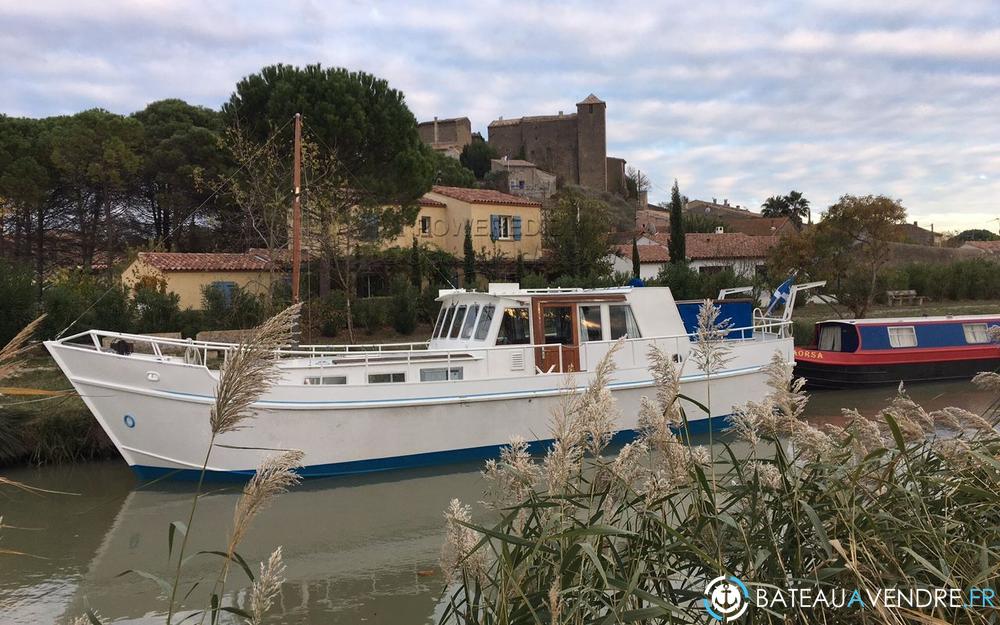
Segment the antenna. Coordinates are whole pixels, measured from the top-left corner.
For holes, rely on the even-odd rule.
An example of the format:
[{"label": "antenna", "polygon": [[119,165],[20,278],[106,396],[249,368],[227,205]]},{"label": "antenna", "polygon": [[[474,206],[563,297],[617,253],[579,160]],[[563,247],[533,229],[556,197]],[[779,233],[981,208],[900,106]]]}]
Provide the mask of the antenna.
[{"label": "antenna", "polygon": [[293,193],[292,218],[293,235],[292,240],[292,304],[299,303],[300,297],[301,231],[301,140],[302,118],[300,113],[296,113],[294,120]]}]

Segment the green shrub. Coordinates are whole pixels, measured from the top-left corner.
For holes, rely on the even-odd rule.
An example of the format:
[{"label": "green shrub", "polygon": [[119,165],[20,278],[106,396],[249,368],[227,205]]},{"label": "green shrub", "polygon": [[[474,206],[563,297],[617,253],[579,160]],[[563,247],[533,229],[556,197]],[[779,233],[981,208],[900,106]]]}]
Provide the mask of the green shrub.
[{"label": "green shrub", "polygon": [[397,276],[393,281],[391,289],[392,293],[390,300],[390,314],[392,326],[399,334],[408,335],[414,331],[417,323],[418,303],[419,292],[404,276]]},{"label": "green shrub", "polygon": [[207,329],[242,329],[254,327],[263,322],[267,316],[267,310],[262,298],[251,293],[246,288],[233,284],[227,290],[215,285],[207,285],[202,288],[202,306],[204,322]]},{"label": "green shrub", "polygon": [[318,334],[325,337],[335,337],[346,327],[347,317],[346,296],[343,291],[332,291],[322,298],[316,298],[309,301],[303,315],[303,323],[308,325],[310,334]]},{"label": "green shrub", "polygon": [[137,289],[133,300],[136,312],[136,332],[143,333],[171,332],[180,330],[179,305],[179,296],[162,288],[142,287]]},{"label": "green shrub", "polygon": [[377,330],[385,325],[387,315],[385,298],[379,298],[374,297],[370,298],[358,299],[353,301],[351,306],[353,323],[356,327],[364,328],[368,335],[373,335]]},{"label": "green shrub", "polygon": [[135,302],[129,299],[128,291],[116,280],[103,276],[99,277],[83,271],[68,271],[57,276],[43,293],[42,308],[47,316],[42,326],[41,335],[46,338],[52,338],[75,322],[68,330],[67,335],[91,329],[127,332],[135,330],[136,314]]},{"label": "green shrub", "polygon": [[29,267],[16,263],[0,260],[0,300],[3,304],[4,315],[0,315],[0,345],[4,345],[35,317],[37,312],[36,294],[33,279],[33,273]]}]

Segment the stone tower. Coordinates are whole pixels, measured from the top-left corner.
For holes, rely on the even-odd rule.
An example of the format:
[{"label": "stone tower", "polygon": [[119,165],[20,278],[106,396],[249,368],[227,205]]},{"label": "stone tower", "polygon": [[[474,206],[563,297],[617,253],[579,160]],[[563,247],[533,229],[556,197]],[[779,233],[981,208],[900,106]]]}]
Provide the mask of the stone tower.
[{"label": "stone tower", "polygon": [[593,93],[577,104],[577,129],[579,184],[586,187],[603,190],[607,189],[606,134],[606,103],[598,98]]}]

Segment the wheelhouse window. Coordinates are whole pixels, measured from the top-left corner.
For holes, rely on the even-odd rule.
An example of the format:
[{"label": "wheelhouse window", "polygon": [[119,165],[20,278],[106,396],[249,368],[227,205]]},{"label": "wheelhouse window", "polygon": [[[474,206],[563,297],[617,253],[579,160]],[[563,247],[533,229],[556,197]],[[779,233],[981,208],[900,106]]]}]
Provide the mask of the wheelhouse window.
[{"label": "wheelhouse window", "polygon": [[513,345],[530,344],[530,339],[529,313],[527,308],[512,308],[504,308],[496,344],[499,345]]},{"label": "wheelhouse window", "polygon": [[484,340],[487,338],[492,321],[495,309],[495,305],[486,305],[483,308],[475,333],[475,340]]},{"label": "wheelhouse window", "polygon": [[392,372],[390,373],[385,373],[369,374],[368,378],[368,382],[372,384],[381,383],[401,383],[405,382],[405,372]]},{"label": "wheelhouse window", "polygon": [[480,304],[472,304],[468,310],[464,324],[461,331],[461,339],[467,339],[471,338],[479,312]]},{"label": "wheelhouse window", "polygon": [[642,337],[631,309],[631,305],[625,305],[609,305],[610,329],[610,340],[616,340],[624,336],[631,339]]},{"label": "wheelhouse window", "polygon": [[437,337],[439,333],[446,310],[443,306],[439,311],[435,324],[434,328],[431,334],[432,337]]},{"label": "wheelhouse window", "polygon": [[463,367],[441,367],[439,368],[426,368],[420,370],[420,382],[426,382],[458,380],[463,380]]},{"label": "wheelhouse window", "polygon": [[917,346],[917,340],[915,334],[915,328],[912,326],[898,326],[894,327],[888,327],[888,331],[890,346],[894,348],[900,348],[913,347]]},{"label": "wheelhouse window", "polygon": [[455,311],[455,306],[453,305],[449,307],[445,313],[442,324],[441,324],[439,333],[437,335],[438,338],[446,338],[449,330],[451,326]]},{"label": "wheelhouse window", "polygon": [[456,310],[454,321],[451,328],[450,338],[458,338],[464,320],[467,307],[466,305],[459,305]]},{"label": "wheelhouse window", "polygon": [[579,314],[580,324],[580,333],[581,341],[603,341],[601,307],[598,305],[591,305],[589,306],[580,306]]},{"label": "wheelhouse window", "polygon": [[984,344],[990,341],[986,323],[977,323],[975,324],[963,324],[963,328],[965,339],[968,344]]}]

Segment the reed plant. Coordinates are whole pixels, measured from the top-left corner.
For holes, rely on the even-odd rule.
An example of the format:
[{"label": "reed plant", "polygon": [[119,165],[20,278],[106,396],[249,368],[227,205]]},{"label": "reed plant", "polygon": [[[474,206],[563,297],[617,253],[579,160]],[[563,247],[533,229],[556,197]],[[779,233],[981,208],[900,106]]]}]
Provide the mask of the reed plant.
[{"label": "reed plant", "polygon": [[[995,417],[955,408],[926,412],[901,387],[881,412],[868,416],[845,410],[845,426],[816,428],[801,418],[808,401],[802,382],[777,353],[765,370],[771,394],[738,410],[717,453],[688,444],[688,412],[701,408],[680,394],[680,373],[669,355],[652,348],[650,357],[656,393],[641,402],[638,438],[613,453],[606,446],[615,427],[616,409],[606,387],[613,373],[613,350],[598,366],[590,386],[580,396],[568,392],[552,420],[553,443],[542,460],[528,456],[523,441],[513,440],[485,470],[490,523],[474,522],[471,506],[454,499],[446,511],[446,538],[441,565],[451,581],[445,593],[441,623],[460,624],[706,623],[705,593],[706,583],[722,575],[739,577],[752,592],[808,588],[827,592],[858,588],[867,606],[758,607],[751,601],[742,623],[994,623],[997,610],[986,607],[917,609],[872,602],[868,593],[883,589],[995,587],[1000,569],[1000,446]],[[1000,374],[984,372],[975,383],[1000,394]],[[720,340],[706,328],[703,342]],[[705,363],[710,344],[699,347]]]}]

